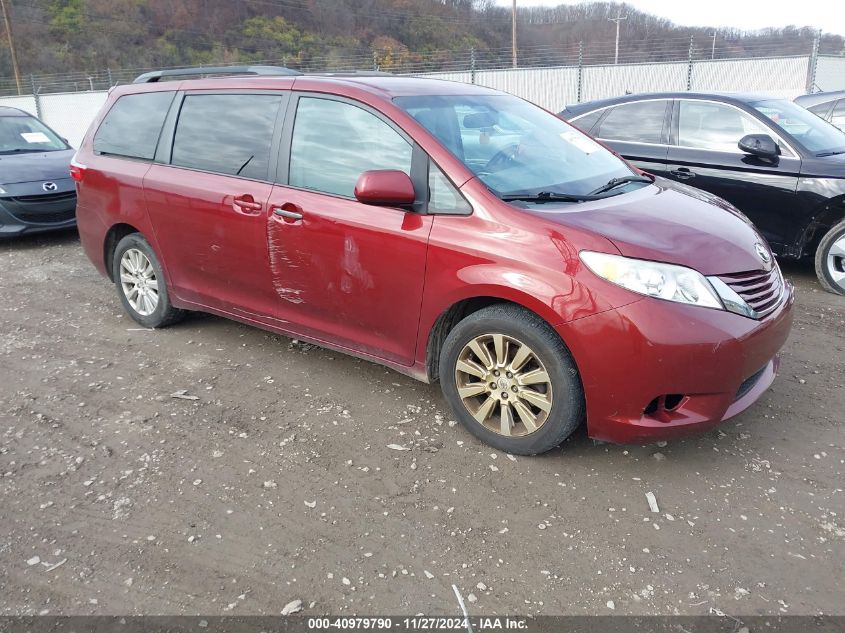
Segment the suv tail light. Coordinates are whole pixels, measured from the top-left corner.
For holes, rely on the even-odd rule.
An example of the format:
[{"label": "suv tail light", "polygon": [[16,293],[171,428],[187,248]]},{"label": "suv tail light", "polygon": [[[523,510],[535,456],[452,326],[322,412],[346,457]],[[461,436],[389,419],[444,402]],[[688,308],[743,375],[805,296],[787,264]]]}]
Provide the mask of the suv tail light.
[{"label": "suv tail light", "polygon": [[70,175],[73,180],[77,182],[81,182],[83,180],[87,167],[74,161],[72,161],[70,165]]}]

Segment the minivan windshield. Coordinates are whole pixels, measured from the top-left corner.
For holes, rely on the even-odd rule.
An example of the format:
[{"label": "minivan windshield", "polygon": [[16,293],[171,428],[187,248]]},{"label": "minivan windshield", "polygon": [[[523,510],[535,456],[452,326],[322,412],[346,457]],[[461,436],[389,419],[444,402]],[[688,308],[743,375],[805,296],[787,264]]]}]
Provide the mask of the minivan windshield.
[{"label": "minivan windshield", "polygon": [[51,130],[34,117],[26,116],[0,116],[0,154],[30,153],[50,151],[57,151],[69,149],[68,145]]},{"label": "minivan windshield", "polygon": [[478,177],[485,185],[501,198],[543,202],[565,201],[570,202],[619,194],[633,187],[640,187],[649,180],[635,175],[623,161],[591,138],[550,113],[526,101],[509,95],[437,96],[397,96],[393,102],[412,116]]},{"label": "minivan windshield", "polygon": [[821,156],[841,153],[845,152],[845,132],[800,106],[792,102],[778,99],[754,102],[752,106],[772,121],[775,125],[791,135],[809,151]]}]

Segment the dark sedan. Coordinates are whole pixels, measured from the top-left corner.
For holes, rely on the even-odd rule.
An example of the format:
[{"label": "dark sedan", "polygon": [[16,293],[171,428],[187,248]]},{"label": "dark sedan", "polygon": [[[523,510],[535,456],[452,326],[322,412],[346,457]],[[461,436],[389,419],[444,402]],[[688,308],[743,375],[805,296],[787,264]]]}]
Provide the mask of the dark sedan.
[{"label": "dark sedan", "polygon": [[795,99],[795,103],[807,109],[823,119],[830,122],[841,130],[845,130],[845,90],[840,91],[826,92],[809,94],[800,96]]},{"label": "dark sedan", "polygon": [[773,251],[782,259],[814,256],[820,281],[829,290],[845,295],[845,133],[788,100],[759,96],[679,92],[633,95],[567,106],[559,115],[602,141],[638,167],[653,174],[691,185],[726,199],[747,215],[771,244]]},{"label": "dark sedan", "polygon": [[0,106],[0,238],[71,227],[75,226],[76,195],[74,181],[70,178],[69,167],[74,151],[67,142],[36,118],[20,110]]}]

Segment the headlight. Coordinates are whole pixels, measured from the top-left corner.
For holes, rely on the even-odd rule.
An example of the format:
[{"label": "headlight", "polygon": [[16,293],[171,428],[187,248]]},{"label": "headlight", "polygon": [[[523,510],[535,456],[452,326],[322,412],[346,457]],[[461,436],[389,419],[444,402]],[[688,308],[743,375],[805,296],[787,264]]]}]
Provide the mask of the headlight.
[{"label": "headlight", "polygon": [[5,194],[7,193],[5,189],[2,188],[4,187],[0,187],[0,195]]},{"label": "headlight", "polygon": [[710,283],[703,275],[692,269],[686,267],[583,250],[580,254],[581,259],[590,270],[599,276],[611,282],[634,292],[648,296],[669,301],[718,309],[725,309]]}]

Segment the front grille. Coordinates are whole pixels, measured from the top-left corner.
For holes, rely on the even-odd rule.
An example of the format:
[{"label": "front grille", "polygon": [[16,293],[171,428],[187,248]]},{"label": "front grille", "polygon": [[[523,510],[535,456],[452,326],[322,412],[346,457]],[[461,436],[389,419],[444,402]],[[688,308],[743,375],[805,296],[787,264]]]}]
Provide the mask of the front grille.
[{"label": "front grille", "polygon": [[50,194],[12,197],[0,199],[0,205],[20,222],[31,224],[57,224],[71,221],[75,218],[76,196],[76,191],[70,191]]},{"label": "front grille", "polygon": [[770,271],[754,271],[723,275],[718,277],[743,299],[755,312],[757,318],[762,318],[769,314],[777,308],[783,296],[784,284],[776,263]]},{"label": "front grille", "polygon": [[75,191],[68,191],[59,193],[25,196],[18,196],[11,199],[14,201],[23,204],[29,204],[33,203],[38,204],[57,202],[74,199],[76,195]]},{"label": "front grille", "polygon": [[738,400],[748,393],[756,384],[762,376],[767,366],[765,366],[759,370],[743,382],[738,389],[735,396],[735,401]]},{"label": "front grille", "polygon": [[14,214],[17,219],[23,222],[33,224],[53,224],[65,222],[72,220],[75,215],[75,210],[70,211],[48,212],[23,212],[19,211]]}]

